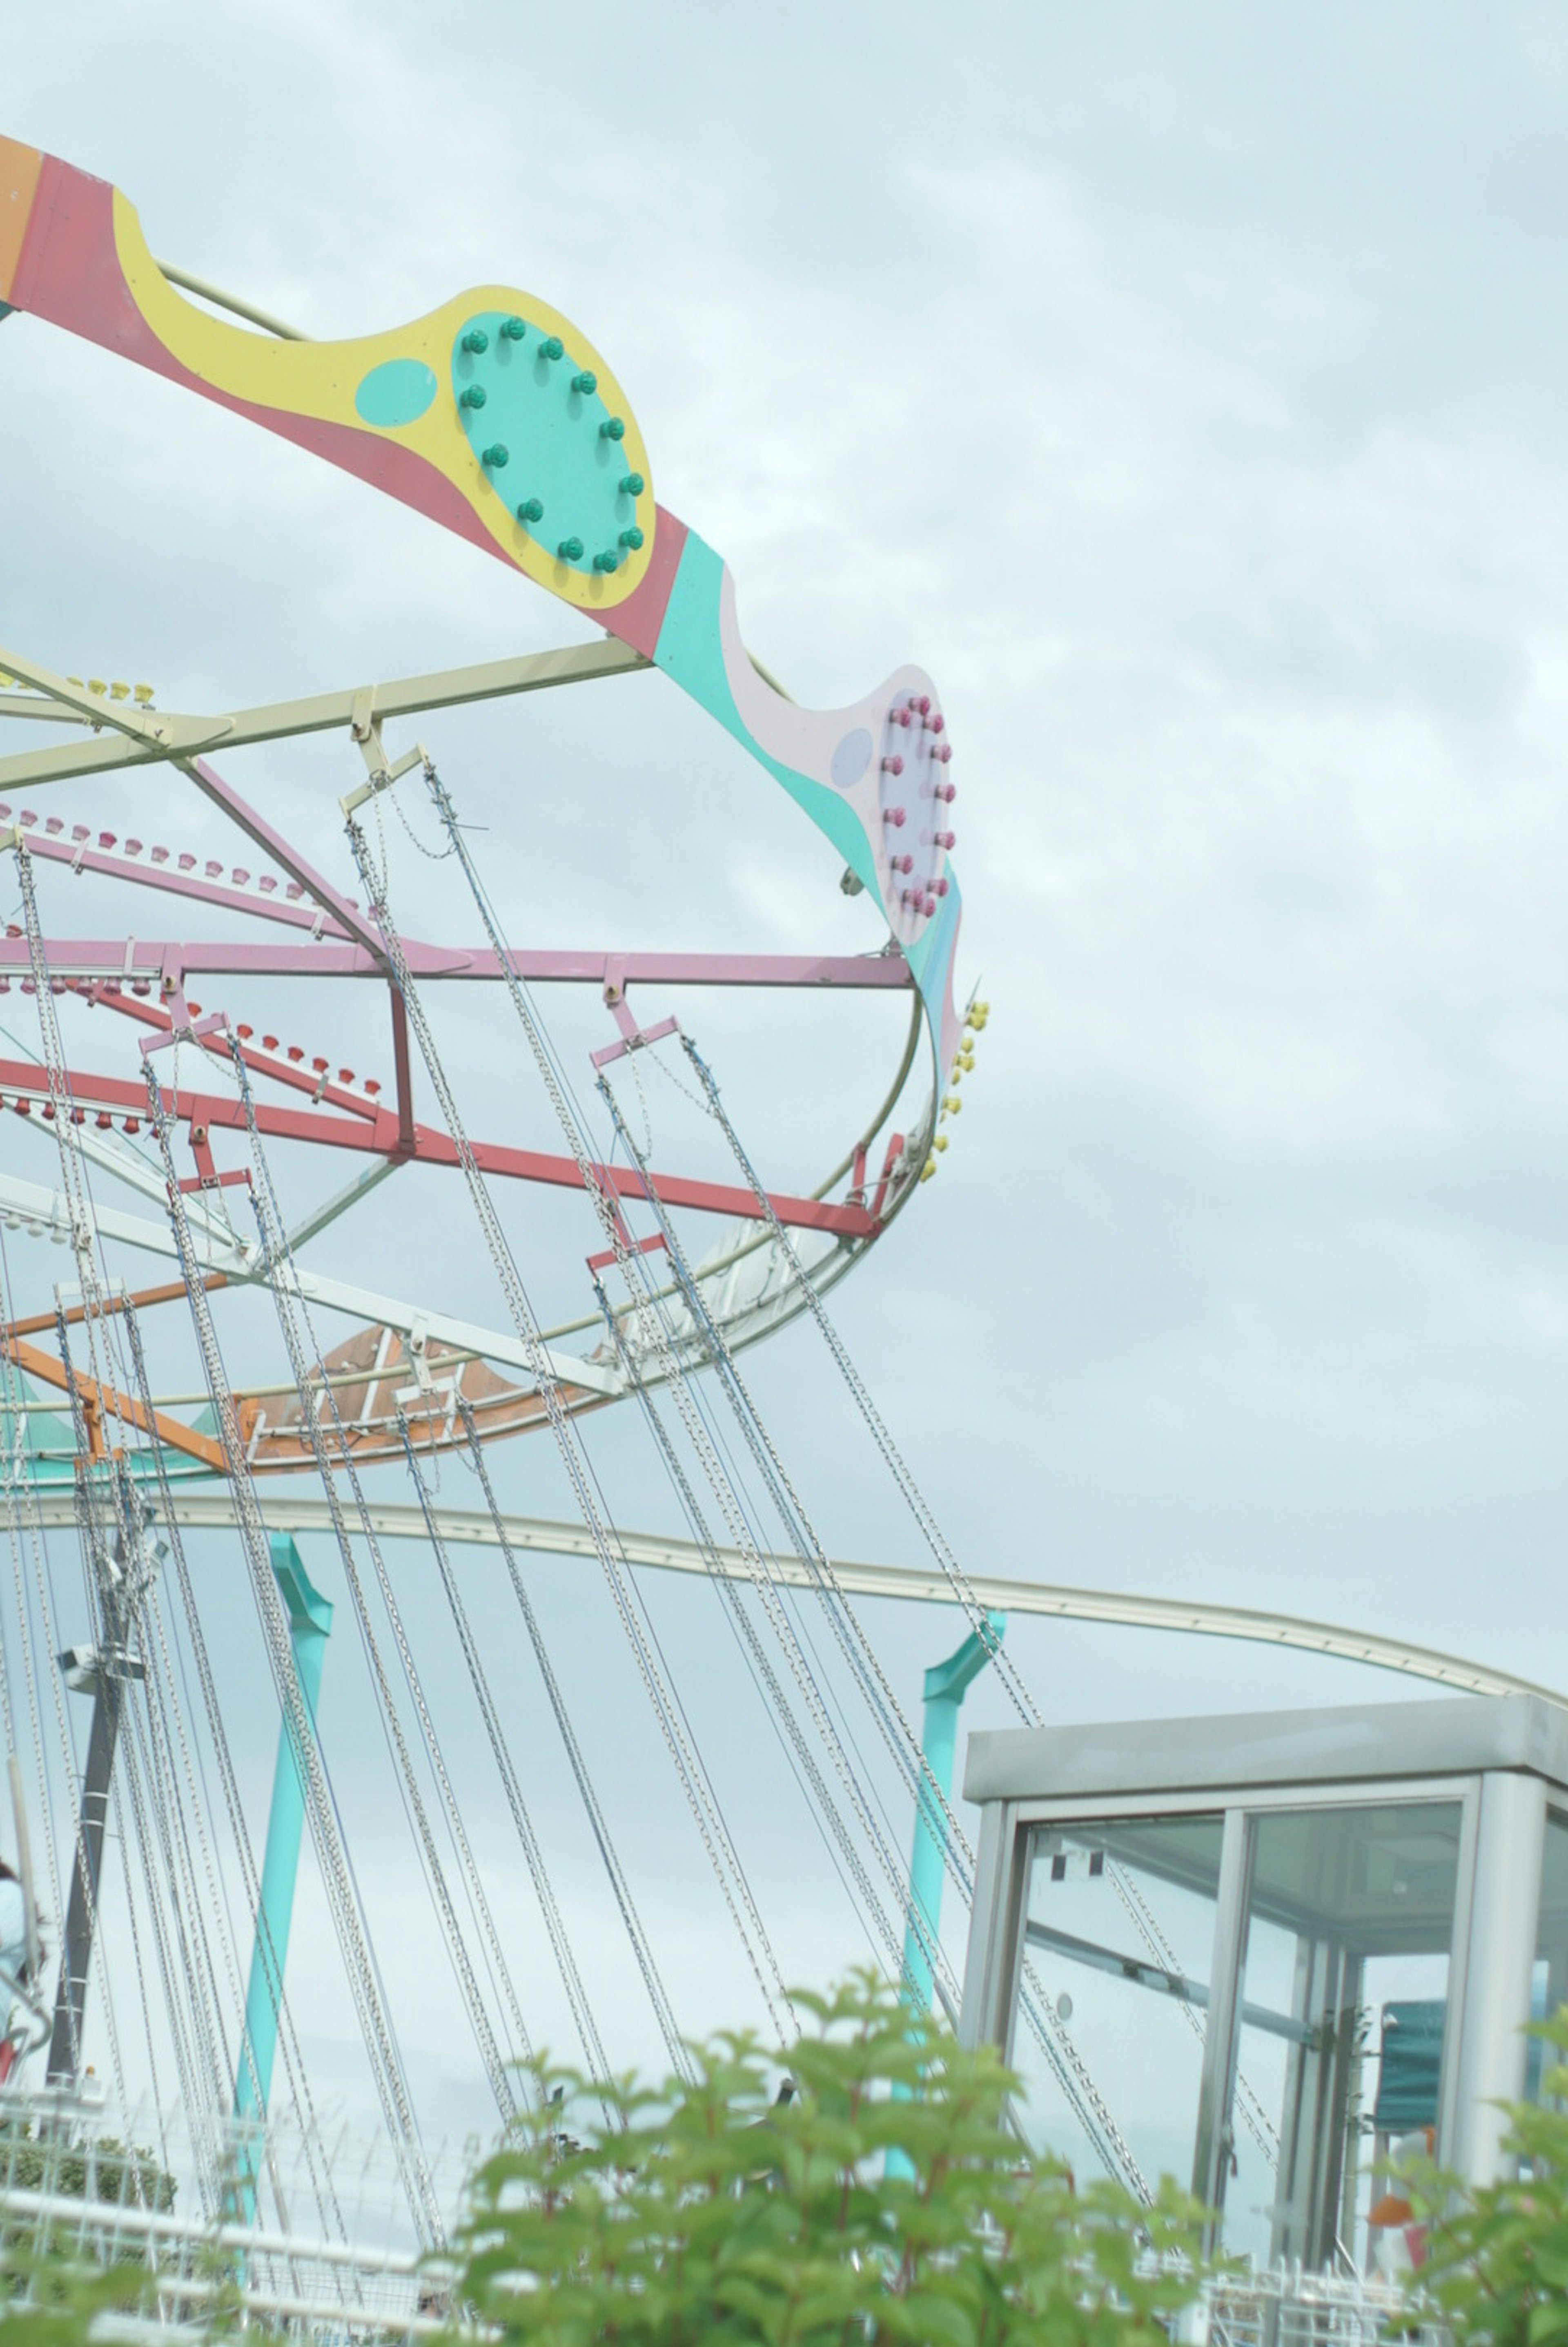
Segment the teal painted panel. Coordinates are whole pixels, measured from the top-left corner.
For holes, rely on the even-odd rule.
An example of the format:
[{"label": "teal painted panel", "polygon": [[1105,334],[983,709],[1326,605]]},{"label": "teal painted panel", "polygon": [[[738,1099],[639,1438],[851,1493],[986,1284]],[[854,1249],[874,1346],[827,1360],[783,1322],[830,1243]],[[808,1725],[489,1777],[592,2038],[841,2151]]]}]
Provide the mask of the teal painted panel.
[{"label": "teal painted panel", "polygon": [[621,534],[636,528],[636,497],[622,487],[630,463],[591,370],[560,341],[528,319],[484,312],[468,319],[453,343],[452,384],[458,416],[489,487],[537,544],[579,575],[616,570],[626,558]]},{"label": "teal painted panel", "polygon": [[[304,1774],[287,1713],[280,1732],[246,2009],[249,2059],[241,2047],[234,2104],[238,2119],[265,2118],[270,2102],[280,2006],[306,1810]],[[290,1641],[299,1689],[309,1721],[315,1727],[327,1638],[331,1633],[333,1605],[311,1584],[291,1535],[275,1532],[270,1536],[270,1559],[289,1614]],[[238,2147],[236,2178],[243,2222],[254,2219],[260,2146],[249,2137]]]},{"label": "teal painted panel", "polygon": [[949,891],[920,936],[904,951],[939,1035],[945,998],[948,971],[952,959],[962,903],[958,883],[950,864],[945,867]]},{"label": "teal painted panel", "polygon": [[880,886],[871,846],[855,812],[831,790],[769,755],[755,739],[736,707],[724,666],[719,613],[724,567],[721,558],[693,531],[688,530],[655,654],[656,663],[725,727],[769,772],[835,846],[879,902]]},{"label": "teal painted panel", "polygon": [[355,396],[355,408],[364,421],[378,427],[393,428],[413,423],[427,411],[435,396],[438,385],[434,371],[422,362],[407,358],[389,360],[370,371],[360,383]]},{"label": "teal painted panel", "polygon": [[[26,1479],[39,1489],[75,1488],[76,1481],[75,1432],[68,1414],[18,1409],[13,1406],[8,1378],[0,1389],[0,1445],[14,1468],[24,1460]],[[162,1451],[163,1471],[170,1481],[212,1480],[211,1471],[187,1454],[166,1448]],[[137,1447],[128,1451],[126,1463],[134,1481],[151,1484],[157,1477],[158,1463],[150,1449]],[[32,1379],[20,1379],[21,1394],[35,1401],[43,1398],[42,1390]]]}]

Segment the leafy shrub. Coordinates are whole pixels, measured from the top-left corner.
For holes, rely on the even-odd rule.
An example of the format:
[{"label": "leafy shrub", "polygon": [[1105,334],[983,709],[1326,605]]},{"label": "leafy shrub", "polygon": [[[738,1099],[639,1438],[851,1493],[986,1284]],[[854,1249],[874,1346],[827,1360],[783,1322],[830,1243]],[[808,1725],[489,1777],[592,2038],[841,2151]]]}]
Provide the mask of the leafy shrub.
[{"label": "leafy shrub", "polygon": [[[990,2049],[968,2053],[936,2025],[911,2043],[910,2013],[894,1990],[867,1973],[824,1998],[796,1995],[810,2024],[789,2056],[793,2087],[777,2095],[778,2062],[750,2034],[722,2034],[693,2052],[694,2079],[651,2091],[626,2080],[604,2092],[607,2119],[580,2144],[565,2133],[562,2115],[588,2106],[596,2090],[576,2073],[535,2065],[535,2110],[476,2174],[460,2245],[459,2302],[507,2341],[548,2341],[551,2347],[729,2347],[729,2342],[805,2347],[888,2342],[905,2347],[1164,2347],[1174,2318],[1196,2294],[1197,2210],[1169,2185],[1148,2211],[1108,2182],[1079,2188],[1061,2163],[1026,2159],[1005,2120],[1017,2085]],[[1193,2278],[1139,2270],[1147,2249],[1188,2252]],[[885,2153],[902,2151],[912,2173],[889,2172]]]},{"label": "leafy shrub", "polygon": [[1465,2190],[1432,2172],[1417,2179],[1417,2188],[1429,2214],[1430,2228],[1420,2282],[1465,2347],[1547,2347],[1568,2339],[1568,2059],[1567,2009],[1534,2031],[1560,2057],[1548,2062],[1541,2083],[1547,2103],[1513,2105],[1506,2148],[1520,2160],[1520,2175],[1485,2188]]}]

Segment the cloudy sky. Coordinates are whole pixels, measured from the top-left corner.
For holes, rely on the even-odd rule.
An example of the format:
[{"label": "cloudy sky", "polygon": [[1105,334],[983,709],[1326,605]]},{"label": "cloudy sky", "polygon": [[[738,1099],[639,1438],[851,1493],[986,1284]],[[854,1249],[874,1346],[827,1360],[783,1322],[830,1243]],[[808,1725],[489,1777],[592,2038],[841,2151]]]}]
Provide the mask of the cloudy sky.
[{"label": "cloudy sky", "polygon": [[[748,642],[803,702],[831,707],[915,658],[939,681],[958,753],[962,983],[981,977],[994,1010],[942,1173],[834,1302],[857,1360],[970,1568],[1285,1608],[1423,1639],[1557,1683],[1568,1308],[1564,726],[1567,26],[1555,10],[1397,6],[709,6],[147,5],[19,15],[0,64],[0,128],[117,181],[160,255],[324,336],[373,331],[495,278],[539,292],[610,356],[639,415],[659,495],[728,558]],[[581,630],[526,584],[311,461],[28,319],[0,327],[0,640],[63,670],[150,678],[168,707],[229,706],[569,640]],[[874,948],[827,849],[657,677],[426,727],[465,814],[490,825],[497,891],[514,941]],[[690,2027],[745,2014],[749,1986],[645,1722],[604,1596],[563,1565],[539,1582]],[[865,1948],[799,1809],[789,1810],[709,1593],[659,1586],[648,1599],[726,1787],[787,1970],[820,1980]],[[691,1016],[749,1133],[803,1186],[832,1163],[898,1051],[897,1026],[860,1008],[710,1005]],[[1023,1622],[1010,1640],[1048,1718],[1117,1717],[1399,1693],[1347,1667]],[[843,1553],[919,1561],[915,1534],[807,1330],[752,1358],[753,1386],[824,1535]],[[494,1317],[461,1199],[402,1175],[334,1263]],[[336,742],[237,762],[232,776],[351,886],[334,806],[354,757]],[[504,1029],[444,1014],[443,1040],[475,1115],[534,1130]],[[598,1420],[589,1439],[626,1524],[675,1529],[671,1495],[633,1428]],[[880,1605],[866,1615],[904,1698],[959,1634],[951,1615]],[[387,1074],[381,1014],[323,998],[290,1006],[303,1041]],[[468,2123],[473,2058],[435,1994],[416,2040],[443,2124]],[[455,1666],[433,1663],[498,1881],[514,1872]],[[590,1243],[580,1227],[508,1205],[546,1303]],[[599,1896],[542,1733],[536,1798],[564,1874]],[[595,1948],[619,2056],[657,2053],[624,1964]],[[565,1512],[554,1467],[529,1444],[504,1461],[511,1505]],[[429,1956],[414,1884],[387,1959],[417,2003]],[[172,785],[140,784],[137,826],[215,837]],[[322,1957],[311,2042],[351,2027]],[[67,785],[60,811],[128,818],[126,795]],[[36,1142],[7,1130],[5,1168],[49,1179]],[[564,1050],[601,1040],[584,1005],[559,1007]],[[241,1312],[229,1324],[237,1375],[267,1335]],[[60,1273],[57,1257],[17,1277],[27,1309]],[[195,1381],[190,1352],[159,1332],[172,1382]],[[236,1726],[263,1788],[267,1735]],[[983,1683],[972,1720],[1007,1717]]]}]

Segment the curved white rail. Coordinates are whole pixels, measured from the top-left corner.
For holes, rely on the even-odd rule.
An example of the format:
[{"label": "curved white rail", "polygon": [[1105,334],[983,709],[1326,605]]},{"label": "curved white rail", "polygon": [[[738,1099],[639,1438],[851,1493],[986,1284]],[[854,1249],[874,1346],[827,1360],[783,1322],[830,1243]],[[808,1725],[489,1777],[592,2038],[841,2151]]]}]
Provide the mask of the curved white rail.
[{"label": "curved white rail", "polygon": [[[1302,1651],[1391,1671],[1477,1695],[1531,1694],[1559,1704],[1568,1700],[1561,1693],[1514,1674],[1396,1639],[1278,1613],[972,1573],[970,1582],[983,1605],[999,1611],[1236,1640]],[[834,1560],[834,1570],[842,1586],[852,1594],[952,1604],[948,1582],[936,1569]],[[593,1560],[597,1553],[585,1527],[511,1514],[503,1521],[514,1551]],[[695,1543],[673,1537],[622,1532],[620,1543],[631,1564],[701,1575],[712,1570],[708,1554]],[[270,1530],[329,1534],[332,1527],[325,1501],[290,1497],[262,1486],[260,1507]],[[225,1491],[190,1491],[175,1489],[174,1512],[180,1525],[219,1529],[233,1522],[232,1505]],[[497,1547],[496,1528],[488,1514],[434,1504],[432,1511],[443,1540],[460,1544]],[[428,1534],[419,1506],[371,1501],[368,1511],[378,1537],[423,1541]],[[33,1503],[50,1527],[75,1524],[74,1501],[69,1491],[38,1493]],[[803,1588],[813,1585],[807,1567],[792,1554],[772,1559],[779,1580]],[[719,1569],[732,1578],[748,1578],[748,1567],[738,1549],[716,1548]]]}]

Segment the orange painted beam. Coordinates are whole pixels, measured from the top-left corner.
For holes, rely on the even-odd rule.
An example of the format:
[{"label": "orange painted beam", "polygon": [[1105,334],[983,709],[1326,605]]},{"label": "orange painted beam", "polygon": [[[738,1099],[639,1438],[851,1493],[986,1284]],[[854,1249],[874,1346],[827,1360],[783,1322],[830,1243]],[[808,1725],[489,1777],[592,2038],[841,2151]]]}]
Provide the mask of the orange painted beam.
[{"label": "orange painted beam", "polygon": [[[106,1315],[117,1313],[126,1303],[137,1310],[168,1302],[184,1300],[188,1292],[182,1281],[155,1286],[126,1296],[113,1296],[97,1309]],[[0,1327],[0,1347],[9,1338],[55,1331],[58,1322],[58,1314],[47,1313],[17,1319]],[[228,1275],[215,1273],[206,1276],[202,1285],[209,1294],[228,1285]],[[68,1326],[81,1324],[87,1317],[85,1307],[78,1306],[66,1308],[64,1317]]]},{"label": "orange painted beam", "polygon": [[156,1410],[149,1411],[137,1400],[80,1374],[68,1373],[55,1357],[15,1337],[0,1339],[0,1348],[27,1375],[66,1393],[74,1385],[89,1418],[114,1419],[152,1435],[166,1445],[200,1461],[215,1473],[227,1474],[222,1448],[213,1440]]}]

